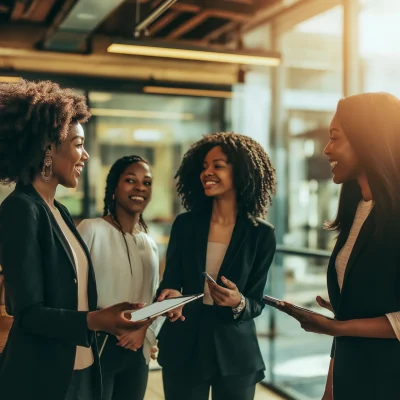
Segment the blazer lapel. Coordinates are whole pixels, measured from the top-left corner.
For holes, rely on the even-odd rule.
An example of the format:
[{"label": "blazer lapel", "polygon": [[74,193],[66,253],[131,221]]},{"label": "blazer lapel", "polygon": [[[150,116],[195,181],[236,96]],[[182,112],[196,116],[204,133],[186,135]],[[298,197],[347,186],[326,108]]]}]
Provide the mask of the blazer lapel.
[{"label": "blazer lapel", "polygon": [[33,186],[33,185],[29,184],[25,185],[21,183],[17,183],[16,189],[25,193],[37,201],[44,206],[49,216],[51,222],[52,228],[56,236],[59,240],[63,247],[68,257],[76,277],[77,273],[75,264],[71,249],[64,235],[58,225],[53,214],[50,209],[46,203]]},{"label": "blazer lapel", "polygon": [[204,283],[204,279],[201,274],[202,272],[206,271],[206,258],[208,242],[208,238],[210,226],[211,213],[200,213],[196,215],[197,219],[196,223],[195,248],[195,257],[197,265],[199,280]]},{"label": "blazer lapel", "polygon": [[374,231],[374,210],[372,210],[361,228],[351,253],[346,267],[345,272],[341,293],[340,300],[342,300],[344,294],[347,288],[348,284],[349,277],[353,271],[357,260],[361,253],[372,236]]},{"label": "blazer lapel", "polygon": [[340,299],[340,288],[338,282],[338,278],[336,268],[336,259],[338,254],[342,248],[346,241],[347,237],[346,235],[340,235],[340,233],[338,238],[329,261],[327,273],[327,282],[329,297],[329,299],[336,314]]},{"label": "blazer lapel", "polygon": [[51,210],[49,210],[51,221],[52,219],[52,228],[55,234],[59,240],[65,251],[73,268],[75,275],[76,276],[77,276],[77,272],[75,263],[71,249],[69,244],[58,224],[55,218],[52,214]]},{"label": "blazer lapel", "polygon": [[250,223],[246,215],[238,214],[234,229],[233,230],[231,239],[226,253],[221,266],[218,276],[218,278],[228,275],[231,268],[236,257],[241,250],[243,244],[246,240],[246,238],[249,232],[249,229],[246,229],[248,224]]}]

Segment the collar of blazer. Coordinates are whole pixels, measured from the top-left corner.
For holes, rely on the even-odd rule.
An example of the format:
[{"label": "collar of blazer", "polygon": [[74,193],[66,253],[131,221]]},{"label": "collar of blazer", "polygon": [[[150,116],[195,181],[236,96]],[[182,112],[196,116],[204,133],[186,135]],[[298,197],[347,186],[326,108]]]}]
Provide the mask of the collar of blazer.
[{"label": "collar of blazer", "polygon": [[[53,230],[55,234],[65,251],[73,268],[75,274],[77,277],[77,272],[75,263],[71,248],[48,205],[36,190],[32,184],[26,184],[17,183],[16,188],[17,191],[24,193],[42,205],[45,209],[49,218]],[[83,243],[69,214],[65,211],[63,206],[55,200],[54,202],[55,206],[59,211],[67,225],[71,230],[77,238],[85,252],[88,258],[90,258]]]},{"label": "collar of blazer", "polygon": [[336,270],[336,257],[346,242],[348,236],[348,232],[345,234],[339,234],[339,236],[328,265],[329,296],[332,304],[335,311],[335,315],[340,315],[340,307],[342,303],[348,287],[349,276],[353,273],[355,265],[357,264],[357,260],[368,242],[373,236],[375,225],[374,223],[375,213],[373,209],[364,223],[359,233],[349,258],[346,268],[341,292],[340,290]]},{"label": "collar of blazer", "polygon": [[[218,279],[222,276],[227,276],[229,279],[229,272],[237,256],[240,252],[244,243],[245,243],[250,231],[248,228],[252,226],[252,223],[247,216],[240,213],[238,213],[234,229],[233,230],[231,239],[224,258],[218,275]],[[203,279],[201,274],[206,268],[206,258],[209,232],[210,228],[211,214],[210,212],[199,212],[194,214],[195,221],[194,222],[195,226],[187,226],[191,231],[194,227],[196,239],[194,242],[197,266],[199,279]]]}]

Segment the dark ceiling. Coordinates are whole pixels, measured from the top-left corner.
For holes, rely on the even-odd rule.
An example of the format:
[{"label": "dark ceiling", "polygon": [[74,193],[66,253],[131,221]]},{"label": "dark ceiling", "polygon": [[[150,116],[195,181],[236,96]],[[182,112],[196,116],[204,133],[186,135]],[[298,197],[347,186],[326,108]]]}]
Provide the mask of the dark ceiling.
[{"label": "dark ceiling", "polygon": [[[26,26],[34,26],[43,28],[44,33],[42,39],[43,44],[56,33],[62,31],[64,36],[57,41],[74,38],[87,41],[96,34],[102,34],[111,37],[117,37],[125,39],[134,39],[134,29],[137,22],[141,21],[166,0],[11,0],[0,0],[0,25],[18,26],[22,29]],[[160,41],[180,41],[200,45],[216,44],[221,45],[236,39],[240,41],[238,34],[242,25],[248,23],[254,16],[259,11],[281,2],[283,0],[178,0],[173,4],[153,22],[149,26],[145,33],[146,37]],[[57,45],[53,42],[51,50],[58,50]],[[76,46],[76,51],[82,51],[82,46]],[[69,51],[74,51],[73,45]]]}]

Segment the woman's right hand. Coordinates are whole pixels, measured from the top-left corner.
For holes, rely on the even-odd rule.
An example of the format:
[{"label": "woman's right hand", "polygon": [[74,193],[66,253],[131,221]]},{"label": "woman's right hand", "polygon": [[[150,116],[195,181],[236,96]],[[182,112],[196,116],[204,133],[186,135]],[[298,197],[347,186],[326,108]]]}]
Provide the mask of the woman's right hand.
[{"label": "woman's right hand", "polygon": [[334,313],[334,311],[332,306],[330,302],[330,301],[324,299],[320,296],[318,296],[317,295],[316,300],[320,306]]},{"label": "woman's right hand", "polygon": [[[182,314],[183,308],[183,306],[176,308],[167,312],[165,316],[169,319],[170,322],[174,322],[178,320],[178,319],[184,322],[185,318]],[[159,301],[159,302],[169,298],[176,297],[180,297],[183,295],[178,290],[172,289],[164,289],[159,296],[157,300]]]},{"label": "woman's right hand", "polygon": [[136,310],[143,308],[144,304],[135,304],[124,302],[97,311],[89,312],[87,315],[87,319],[88,329],[94,331],[103,331],[115,336],[121,336],[132,331],[135,331],[142,328],[147,327],[155,320],[153,319],[145,320],[143,321],[133,322],[129,320],[130,314],[125,314],[126,311],[131,310]]}]

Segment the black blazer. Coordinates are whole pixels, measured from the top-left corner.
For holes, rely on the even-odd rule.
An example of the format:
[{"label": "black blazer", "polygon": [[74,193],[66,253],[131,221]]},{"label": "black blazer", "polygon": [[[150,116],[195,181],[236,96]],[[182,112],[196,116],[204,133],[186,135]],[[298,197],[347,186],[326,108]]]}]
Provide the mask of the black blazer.
[{"label": "black blazer", "polygon": [[[92,346],[95,359],[95,392],[100,398],[101,390],[101,381],[97,348],[94,333],[88,330],[86,318],[87,312],[77,312],[77,279],[74,261],[70,248],[51,211],[32,185],[25,186],[18,184],[15,190],[5,199],[0,208],[0,263],[4,271],[6,294],[6,308],[8,313],[14,316],[14,320],[5,349],[0,357],[0,395],[2,400],[32,399],[51,400],[64,400],[73,371],[76,346]],[[88,294],[89,310],[96,310],[97,294],[94,273],[89,253],[83,241],[75,228],[72,218],[65,207],[55,202],[63,218],[79,241],[87,256],[89,264]]]},{"label": "black blazer", "polygon": [[[246,299],[246,308],[236,321],[231,308],[214,305],[218,314],[218,319],[208,322],[214,324],[214,333],[213,338],[222,375],[235,375],[248,374],[266,369],[260,351],[253,319],[261,314],[263,307],[262,298],[269,268],[275,253],[276,244],[273,226],[259,219],[257,227],[245,216],[238,215],[229,246],[216,281],[221,284],[220,277],[224,276],[235,283]],[[211,214],[188,212],[178,216],[172,227],[166,261],[166,269],[158,293],[167,288],[179,290],[184,294],[202,293],[204,289],[204,277],[202,273],[206,267],[206,256]],[[196,361],[190,358],[196,345],[202,301],[198,300],[184,306],[183,313],[187,320],[171,323],[166,320],[159,335],[159,362],[162,366],[177,367]],[[210,349],[204,349],[205,353]]]},{"label": "black blazer", "polygon": [[[348,232],[342,232],[339,236],[329,263],[327,279],[329,295],[337,319],[342,321],[352,319],[380,317],[388,313],[400,311],[400,274],[399,251],[399,235],[394,232],[385,232],[381,238],[374,235],[375,227],[375,213],[373,209],[360,232],[349,259],[341,293],[338,284],[335,263],[337,255],[347,240]],[[400,398],[398,383],[400,375],[400,342],[396,339],[375,339],[351,337],[339,337],[334,339],[332,354],[334,358],[334,398],[341,400],[352,400],[356,399],[371,400],[396,399]]]}]

